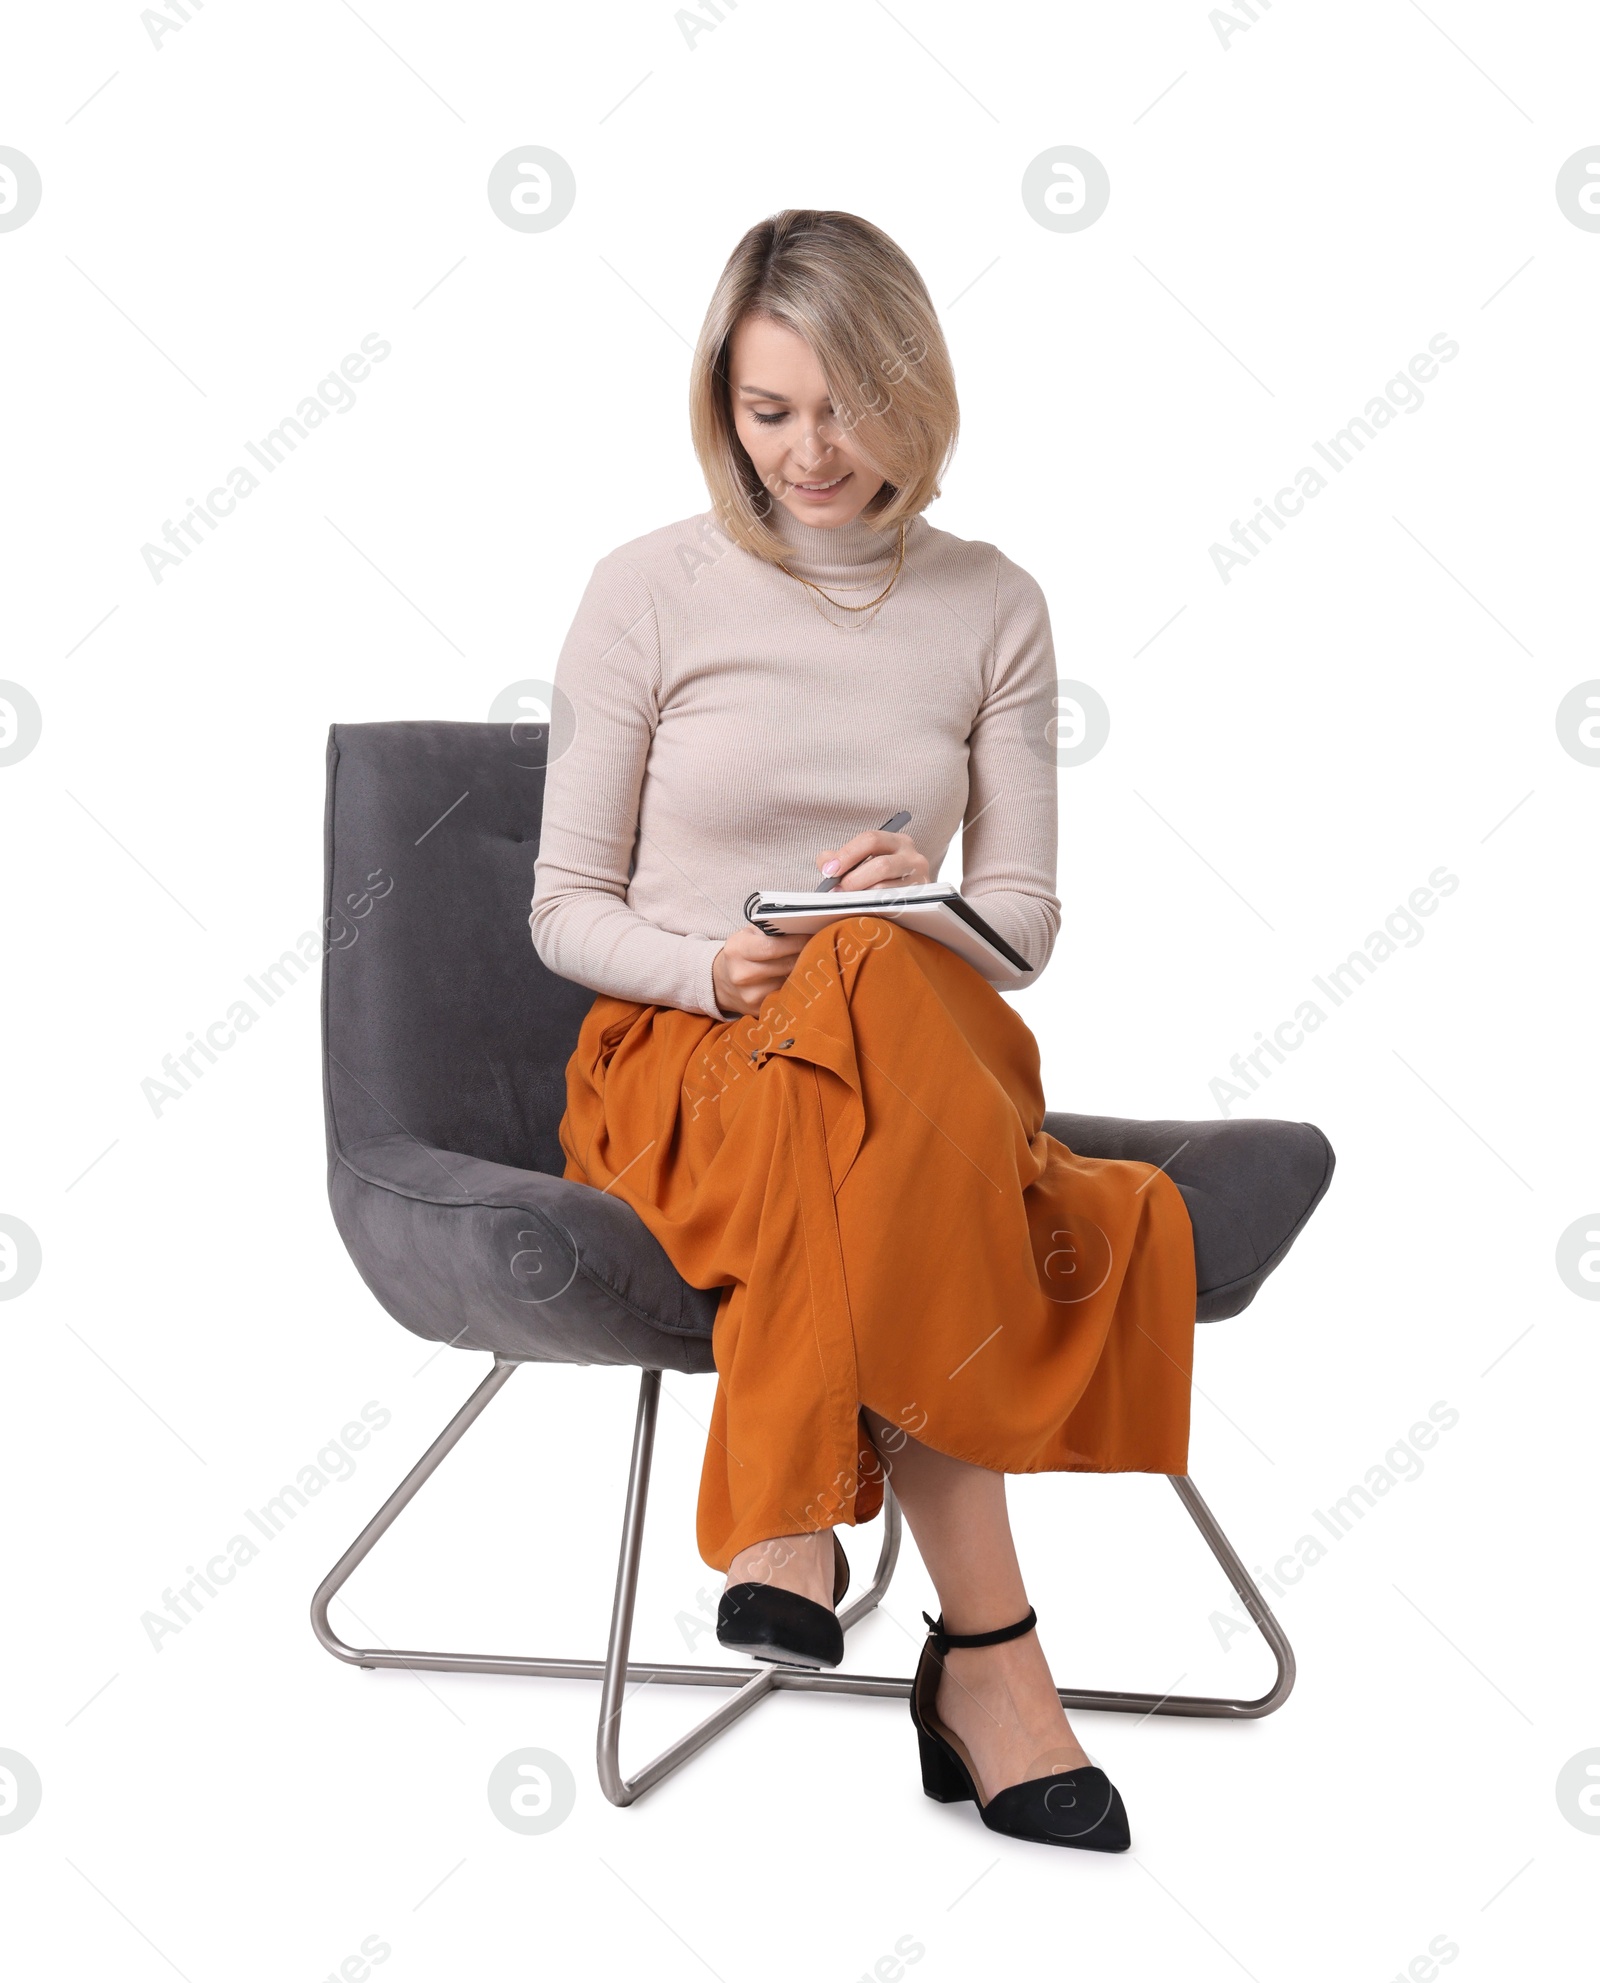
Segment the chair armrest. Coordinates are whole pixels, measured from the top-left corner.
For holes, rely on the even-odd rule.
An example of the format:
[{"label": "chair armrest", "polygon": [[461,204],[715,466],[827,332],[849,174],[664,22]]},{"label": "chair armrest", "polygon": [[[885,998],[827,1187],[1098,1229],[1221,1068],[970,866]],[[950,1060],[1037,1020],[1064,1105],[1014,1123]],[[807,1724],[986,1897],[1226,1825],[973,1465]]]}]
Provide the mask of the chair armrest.
[{"label": "chair armrest", "polygon": [[710,1335],[722,1294],[685,1284],[653,1235],[626,1201],[580,1182],[438,1149],[400,1132],[355,1143],[329,1160],[329,1197],[338,1230],[362,1278],[389,1314],[418,1336],[518,1359],[630,1365],[652,1369],[711,1370]]}]

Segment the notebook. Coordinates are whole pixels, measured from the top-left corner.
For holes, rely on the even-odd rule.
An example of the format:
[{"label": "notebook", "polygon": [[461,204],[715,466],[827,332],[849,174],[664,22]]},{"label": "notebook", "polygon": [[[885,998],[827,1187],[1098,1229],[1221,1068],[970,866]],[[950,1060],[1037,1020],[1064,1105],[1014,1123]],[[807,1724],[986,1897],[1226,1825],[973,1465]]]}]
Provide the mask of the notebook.
[{"label": "notebook", "polygon": [[753,891],[745,900],[745,918],[769,934],[813,931],[850,915],[871,914],[925,933],[963,956],[989,982],[1003,988],[1031,975],[1032,967],[949,883],[930,882],[845,891]]}]

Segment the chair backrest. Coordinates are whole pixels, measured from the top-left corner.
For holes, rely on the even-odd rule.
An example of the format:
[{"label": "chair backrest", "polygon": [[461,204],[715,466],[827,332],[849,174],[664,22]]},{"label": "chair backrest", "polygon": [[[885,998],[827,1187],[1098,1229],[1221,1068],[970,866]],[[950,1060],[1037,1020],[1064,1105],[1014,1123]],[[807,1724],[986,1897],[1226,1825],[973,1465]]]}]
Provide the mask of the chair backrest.
[{"label": "chair backrest", "polygon": [[534,950],[528,921],[544,793],[547,725],[432,721],[333,724],[327,754],[322,1037],[328,1156],[367,1138],[403,1130],[430,1146],[560,1176],[564,1162],[556,1132],[565,1106],[565,1067],[595,993],[548,972]]}]

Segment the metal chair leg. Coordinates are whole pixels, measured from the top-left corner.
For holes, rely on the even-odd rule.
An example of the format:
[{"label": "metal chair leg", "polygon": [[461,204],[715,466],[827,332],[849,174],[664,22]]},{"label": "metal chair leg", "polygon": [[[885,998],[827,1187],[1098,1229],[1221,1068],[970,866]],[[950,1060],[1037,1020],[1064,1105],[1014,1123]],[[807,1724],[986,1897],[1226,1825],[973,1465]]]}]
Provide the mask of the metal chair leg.
[{"label": "metal chair leg", "polygon": [[642,1373],[609,1640],[604,1668],[596,1749],[598,1773],[603,1792],[614,1805],[626,1806],[772,1692],[772,1669],[759,1667],[746,1675],[736,1694],[631,1778],[623,1776],[619,1762],[620,1727],[660,1390],[659,1372]]},{"label": "metal chair leg", "polygon": [[[379,1665],[452,1664],[446,1656],[425,1654],[405,1655],[352,1648],[331,1629],[327,1616],[331,1600],[443,1460],[518,1368],[516,1363],[496,1358],[490,1371],[332,1569],[314,1595],[311,1607],[312,1626],[320,1643],[337,1658],[369,1668]],[[499,1670],[492,1664],[481,1670]]]},{"label": "metal chair leg", "polygon": [[1241,1599],[1274,1656],[1277,1671],[1273,1683],[1262,1696],[1250,1701],[1183,1696],[1183,1704],[1165,1711],[1192,1714],[1211,1714],[1239,1719],[1260,1718],[1282,1706],[1292,1690],[1296,1675],[1295,1656],[1284,1632],[1217,1520],[1188,1476],[1168,1476],[1172,1484],[1232,1586]]},{"label": "metal chair leg", "polygon": [[[808,1670],[758,1666],[754,1670],[718,1669],[737,1673],[738,1693],[670,1745],[631,1778],[623,1776],[619,1761],[620,1721],[626,1675],[636,1670],[627,1663],[640,1558],[660,1383],[659,1372],[643,1372],[642,1377],[610,1635],[604,1673],[597,1743],[598,1776],[608,1800],[627,1806],[778,1688],[800,1686],[813,1676]],[[889,1486],[884,1485],[884,1537],[871,1585],[838,1614],[845,1632],[877,1605],[887,1588],[899,1554],[902,1516]]]},{"label": "metal chair leg", "polygon": [[[601,1786],[610,1802],[629,1805],[766,1697],[781,1690],[907,1699],[910,1678],[773,1666],[738,1667],[629,1660],[629,1655],[660,1388],[660,1372],[642,1371],[609,1638],[605,1659],[541,1658],[353,1647],[336,1634],[327,1619],[332,1598],[521,1364],[497,1357],[490,1371],[324,1579],[311,1601],[312,1624],[320,1643],[337,1658],[367,1668],[518,1674],[531,1677],[596,1678],[602,1682],[596,1759]],[[1272,1688],[1254,1700],[1090,1690],[1057,1690],[1065,1708],[1245,1719],[1270,1714],[1287,1699],[1295,1678],[1294,1655],[1281,1628],[1215,1518],[1187,1475],[1168,1478],[1275,1656],[1278,1671]],[[619,1759],[621,1715],[627,1684],[652,1682],[733,1688],[734,1696],[630,1777],[622,1775]],[[882,1600],[897,1562],[903,1525],[897,1499],[885,1484],[883,1540],[871,1584],[839,1613],[846,1632]]]},{"label": "metal chair leg", "polygon": [[1296,1672],[1293,1652],[1284,1632],[1218,1522],[1188,1476],[1167,1476],[1232,1586],[1242,1600],[1275,1658],[1277,1671],[1272,1685],[1256,1699],[1093,1690],[1058,1690],[1064,1708],[1243,1720],[1262,1717],[1282,1706],[1292,1689]]}]

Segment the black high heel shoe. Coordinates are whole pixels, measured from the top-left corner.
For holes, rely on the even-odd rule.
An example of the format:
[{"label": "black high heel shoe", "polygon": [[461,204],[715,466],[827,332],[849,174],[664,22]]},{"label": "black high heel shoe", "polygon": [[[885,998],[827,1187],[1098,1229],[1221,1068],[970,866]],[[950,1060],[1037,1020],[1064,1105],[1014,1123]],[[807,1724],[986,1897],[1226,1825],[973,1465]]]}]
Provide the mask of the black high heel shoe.
[{"label": "black high heel shoe", "polygon": [[1131,1845],[1127,1817],[1119,1792],[1099,1767],[1088,1766],[1006,1786],[984,1803],[977,1789],[978,1774],[964,1745],[938,1718],[935,1706],[944,1653],[951,1647],[983,1647],[1020,1637],[1036,1625],[1036,1614],[1031,1606],[1024,1620],[986,1633],[952,1634],[923,1612],[929,1631],[916,1670],[910,1700],[911,1717],[917,1728],[924,1790],[929,1797],[948,1803],[972,1799],[984,1824],[992,1831],[1024,1840],[1103,1851],[1124,1851]]},{"label": "black high heel shoe", "polygon": [[[843,1632],[836,1614],[823,1605],[767,1583],[743,1582],[725,1588],[718,1605],[717,1638],[721,1646],[765,1662],[812,1667],[836,1667],[843,1659]],[[836,1531],[833,1535],[834,1565],[834,1606],[838,1605],[848,1589],[850,1570]]]}]

